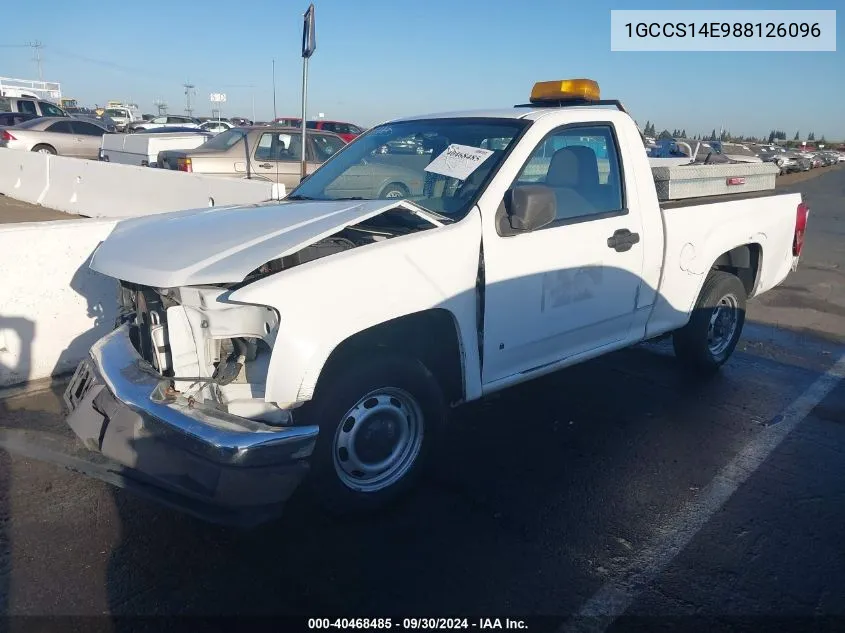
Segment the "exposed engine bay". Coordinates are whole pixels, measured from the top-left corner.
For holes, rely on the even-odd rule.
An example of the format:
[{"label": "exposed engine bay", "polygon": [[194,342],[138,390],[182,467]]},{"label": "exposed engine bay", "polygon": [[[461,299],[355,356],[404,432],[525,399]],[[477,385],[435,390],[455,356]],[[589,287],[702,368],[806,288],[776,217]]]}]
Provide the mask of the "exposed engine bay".
[{"label": "exposed engine bay", "polygon": [[250,273],[241,285],[245,285],[260,278],[336,253],[426,229],[435,228],[436,225],[402,208],[385,212],[364,222],[346,227],[329,237],[319,240],[291,255],[269,261]]}]

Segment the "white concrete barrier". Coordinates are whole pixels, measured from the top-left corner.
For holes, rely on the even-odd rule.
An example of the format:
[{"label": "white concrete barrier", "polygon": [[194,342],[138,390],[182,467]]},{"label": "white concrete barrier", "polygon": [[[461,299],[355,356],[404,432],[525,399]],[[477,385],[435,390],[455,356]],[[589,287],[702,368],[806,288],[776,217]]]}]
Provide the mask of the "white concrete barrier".
[{"label": "white concrete barrier", "polygon": [[0,192],[10,197],[62,211],[98,218],[129,217],[184,209],[260,202],[278,197],[274,185],[267,181],[218,177],[136,166],[9,150],[0,150]]},{"label": "white concrete barrier", "polygon": [[38,205],[46,192],[49,181],[49,155],[38,153],[0,149],[0,192],[10,197]]},{"label": "white concrete barrier", "polygon": [[0,388],[63,373],[72,370],[94,342],[109,331],[113,325],[116,309],[116,282],[112,279],[91,271],[87,264],[96,246],[111,232],[116,220],[77,220],[0,225]]}]

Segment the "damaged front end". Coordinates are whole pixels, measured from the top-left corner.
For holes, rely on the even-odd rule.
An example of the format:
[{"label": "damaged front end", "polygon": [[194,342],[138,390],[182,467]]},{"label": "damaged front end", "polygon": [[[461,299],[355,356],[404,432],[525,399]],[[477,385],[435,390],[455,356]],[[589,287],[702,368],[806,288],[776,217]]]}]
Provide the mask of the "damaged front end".
[{"label": "damaged front end", "polygon": [[227,288],[203,287],[160,289],[120,282],[120,308],[115,330],[94,344],[87,359],[79,365],[65,392],[69,425],[86,446],[113,462],[113,469],[132,481],[144,483],[155,498],[209,520],[242,523],[245,517],[267,514],[269,508],[279,510],[305,475],[318,431],[317,426],[292,426],[291,412],[263,399],[272,347],[280,319],[274,308],[226,303]]},{"label": "damaged front end", "polygon": [[182,399],[195,406],[215,408],[233,415],[277,426],[291,423],[291,412],[264,400],[264,394],[271,353],[279,323],[279,315],[273,308],[227,303],[225,299],[229,289],[214,287],[190,287],[171,289],[158,289],[121,282],[119,323],[127,325],[130,339],[136,351],[156,372],[167,386],[162,395],[170,400]]},{"label": "damaged front end", "polygon": [[[118,296],[119,312],[113,331],[93,345],[88,358],[80,364],[65,393],[69,425],[87,447],[113,461],[117,469],[151,482],[155,489],[184,500],[240,513],[283,503],[292,494],[307,471],[319,428],[296,419],[299,402],[277,402],[267,396],[274,379],[271,361],[282,318],[274,307],[231,300],[233,293],[261,279],[326,256],[439,226],[405,203],[315,203],[307,214],[296,204],[273,215],[263,205],[244,210],[219,210],[177,214],[168,221],[166,238],[174,240],[171,252],[145,258],[134,246],[152,231],[151,221],[138,219],[117,228],[94,254],[91,268],[120,280]],[[222,232],[222,219],[245,227],[237,240]],[[204,237],[175,246],[178,232]],[[262,228],[283,220],[286,228],[274,230]],[[161,236],[157,234],[156,248],[164,248]]]},{"label": "damaged front end", "polygon": [[189,402],[198,407],[210,407],[237,416],[274,426],[290,425],[293,421],[293,409],[302,403],[280,403],[268,401],[265,396],[271,357],[280,322],[280,314],[272,307],[231,302],[228,297],[232,292],[257,280],[323,257],[394,237],[396,233],[370,227],[352,226],[307,246],[291,255],[274,259],[251,271],[241,283],[165,288],[157,288],[120,281],[117,324],[128,326],[130,340],[138,353],[157,373],[168,387],[162,392],[170,399]]}]

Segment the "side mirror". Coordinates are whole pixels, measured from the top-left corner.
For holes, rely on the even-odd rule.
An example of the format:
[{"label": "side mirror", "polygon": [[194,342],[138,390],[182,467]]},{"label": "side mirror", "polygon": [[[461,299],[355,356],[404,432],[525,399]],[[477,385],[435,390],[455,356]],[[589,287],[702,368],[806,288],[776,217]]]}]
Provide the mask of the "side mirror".
[{"label": "side mirror", "polygon": [[510,226],[516,232],[530,232],[541,228],[555,221],[557,213],[557,202],[553,189],[543,185],[527,185],[510,189],[506,192],[504,202]]}]

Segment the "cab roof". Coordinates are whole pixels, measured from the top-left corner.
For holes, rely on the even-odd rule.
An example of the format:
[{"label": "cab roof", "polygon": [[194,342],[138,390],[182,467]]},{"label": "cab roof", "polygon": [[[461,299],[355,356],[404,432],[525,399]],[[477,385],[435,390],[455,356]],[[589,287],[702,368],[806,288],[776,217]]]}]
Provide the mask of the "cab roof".
[{"label": "cab roof", "polygon": [[563,109],[570,111],[594,111],[598,107],[612,104],[601,103],[596,105],[568,105],[564,107],[553,105],[544,106],[540,105],[522,105],[510,108],[492,109],[484,109],[442,112],[411,116],[394,119],[385,123],[396,123],[402,121],[447,118],[492,118],[536,120],[549,113]]}]

